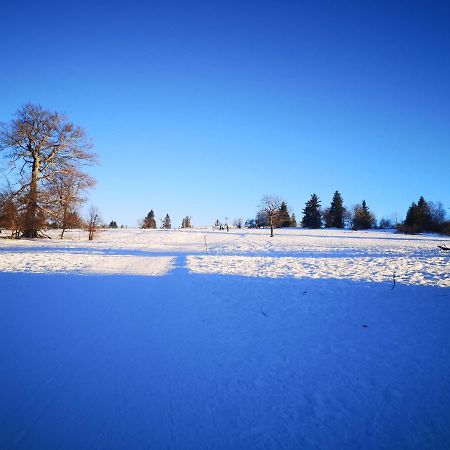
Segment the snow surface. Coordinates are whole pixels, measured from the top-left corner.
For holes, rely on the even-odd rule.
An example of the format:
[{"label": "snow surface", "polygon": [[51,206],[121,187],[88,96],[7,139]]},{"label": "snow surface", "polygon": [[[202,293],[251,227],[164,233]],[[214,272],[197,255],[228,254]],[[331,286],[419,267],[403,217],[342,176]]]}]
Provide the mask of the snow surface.
[{"label": "snow surface", "polygon": [[406,236],[385,232],[358,232],[327,230],[277,230],[272,240],[264,230],[140,230],[107,230],[90,243],[83,232],[68,232],[67,239],[0,241],[0,448],[91,449],[165,448],[184,449],[221,448],[352,449],[450,449],[450,257],[436,248],[450,240],[436,236]]},{"label": "snow surface", "polygon": [[7,272],[36,272],[40,273],[53,272],[103,273],[104,274],[129,274],[155,276],[158,275],[164,275],[172,269],[174,257],[152,257],[124,255],[103,255],[86,253],[48,252],[43,253],[21,252],[1,252],[1,270]]}]

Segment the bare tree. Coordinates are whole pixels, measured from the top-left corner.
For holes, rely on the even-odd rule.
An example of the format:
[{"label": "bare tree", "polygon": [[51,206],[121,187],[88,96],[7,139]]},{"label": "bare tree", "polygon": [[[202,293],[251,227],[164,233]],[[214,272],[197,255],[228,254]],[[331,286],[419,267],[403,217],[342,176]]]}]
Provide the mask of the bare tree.
[{"label": "bare tree", "polygon": [[2,192],[0,195],[0,234],[2,228],[7,229],[10,233],[10,238],[18,238],[20,233],[21,216],[14,198],[10,192]]},{"label": "bare tree", "polygon": [[49,180],[48,187],[48,191],[53,204],[54,218],[61,229],[61,233],[60,237],[62,240],[65,232],[68,228],[74,228],[80,226],[81,220],[78,211],[79,206],[87,200],[84,195],[85,191],[91,188],[95,185],[95,180],[85,173],[75,169],[69,171],[56,173]]},{"label": "bare tree", "polygon": [[273,237],[274,235],[273,231],[275,224],[281,205],[282,201],[279,197],[274,195],[270,196],[267,195],[262,198],[260,206],[261,210],[266,214],[270,227],[271,232],[270,236]]},{"label": "bare tree", "polygon": [[91,206],[89,210],[87,221],[88,240],[91,241],[94,239],[94,236],[100,226],[101,222],[101,219],[100,214],[98,210],[95,206]]},{"label": "bare tree", "polygon": [[233,225],[237,227],[238,229],[242,228],[243,222],[242,218],[238,218],[234,220]]},{"label": "bare tree", "polygon": [[16,116],[9,124],[1,124],[0,133],[0,151],[5,151],[10,164],[11,170],[16,170],[21,186],[18,193],[25,193],[25,211],[23,229],[23,237],[36,238],[45,221],[45,217],[48,213],[41,198],[42,188],[42,183],[57,173],[69,173],[74,170],[78,170],[81,165],[90,164],[96,162],[96,157],[91,151],[92,146],[82,129],[68,121],[65,115],[45,110],[39,105],[27,104],[17,111]]}]

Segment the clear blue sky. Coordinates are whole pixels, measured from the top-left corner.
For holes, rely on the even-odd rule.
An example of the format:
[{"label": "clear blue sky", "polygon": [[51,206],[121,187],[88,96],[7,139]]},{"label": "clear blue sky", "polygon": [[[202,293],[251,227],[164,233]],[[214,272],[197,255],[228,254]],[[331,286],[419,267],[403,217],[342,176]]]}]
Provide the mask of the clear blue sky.
[{"label": "clear blue sky", "polygon": [[306,200],[316,191],[325,207],[336,189],[340,190],[348,206],[365,199],[378,218],[396,212],[402,218],[409,204],[421,195],[450,207],[450,2],[375,2],[297,1],[293,2],[133,1],[122,2],[46,2],[2,2],[1,15],[0,121],[8,121],[22,104],[33,101],[53,110],[64,111],[92,137],[102,164],[91,171],[99,183],[89,202],[99,207],[105,220],[133,226],[152,208],[159,219],[168,212],[178,227],[184,214],[193,216],[193,225],[210,224],[217,218],[252,217],[263,194],[273,194],[283,197],[299,219]]}]

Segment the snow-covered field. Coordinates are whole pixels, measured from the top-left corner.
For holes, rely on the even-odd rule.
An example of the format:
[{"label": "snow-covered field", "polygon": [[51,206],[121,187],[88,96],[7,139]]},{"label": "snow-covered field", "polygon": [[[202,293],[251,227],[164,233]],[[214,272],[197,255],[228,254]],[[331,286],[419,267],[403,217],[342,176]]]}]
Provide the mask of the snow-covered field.
[{"label": "snow-covered field", "polygon": [[278,230],[271,240],[266,230],[232,230],[228,233],[205,229],[183,230],[118,230],[100,232],[96,240],[88,243],[85,232],[69,232],[64,240],[55,239],[13,241],[0,238],[0,351],[3,359],[0,374],[0,448],[207,448],[450,449],[450,257],[436,246],[450,243],[450,239],[436,236],[408,236],[384,232],[360,232],[325,230]]},{"label": "snow-covered field", "polygon": [[94,242],[86,242],[86,233],[69,231],[65,240],[57,240],[57,232],[53,233],[54,240],[0,240],[1,261],[0,271],[25,272],[51,272],[160,275],[170,272],[175,266],[174,261],[178,258],[178,265],[192,273],[209,273],[278,278],[285,277],[327,279],[349,279],[357,281],[393,282],[394,278],[405,284],[450,287],[448,256],[438,249],[436,245],[448,243],[450,239],[434,236],[408,236],[384,232],[362,232],[319,230],[277,230],[277,236],[271,240],[266,230],[234,230],[228,233],[208,230],[110,230],[102,232]]}]

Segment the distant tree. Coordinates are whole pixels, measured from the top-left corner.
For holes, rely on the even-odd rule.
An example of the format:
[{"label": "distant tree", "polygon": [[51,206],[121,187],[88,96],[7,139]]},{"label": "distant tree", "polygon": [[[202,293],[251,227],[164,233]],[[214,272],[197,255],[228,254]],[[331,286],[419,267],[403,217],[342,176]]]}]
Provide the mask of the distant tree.
[{"label": "distant tree", "polygon": [[88,233],[88,240],[91,241],[93,240],[95,235],[100,227],[102,221],[98,210],[95,206],[91,206],[89,210],[88,217],[86,222],[86,226]]},{"label": "distant tree", "polygon": [[369,210],[365,200],[364,199],[361,204],[356,205],[353,209],[353,214],[351,219],[352,225],[352,229],[357,230],[365,229],[369,229],[374,227],[376,222],[375,217]]},{"label": "distant tree", "polygon": [[417,203],[417,207],[419,223],[421,227],[424,231],[431,231],[432,229],[432,217],[430,207],[428,203],[426,201],[422,195]]},{"label": "distant tree", "polygon": [[292,213],[290,220],[290,227],[297,227],[297,222],[296,217],[294,213]]},{"label": "distant tree", "polygon": [[20,237],[21,221],[22,219],[17,206],[14,196],[9,193],[4,193],[0,194],[0,233],[2,228],[7,229],[10,233],[10,237],[18,239]]},{"label": "distant tree", "polygon": [[346,210],[343,204],[343,200],[341,194],[337,191],[333,194],[333,198],[330,207],[326,210],[324,215],[325,221],[325,226],[328,228],[336,228],[340,229],[344,228],[345,222],[345,216]]},{"label": "distant tree", "polygon": [[261,228],[269,226],[269,219],[266,211],[262,210],[259,210],[257,213],[255,221],[256,223],[256,228]]},{"label": "distant tree", "polygon": [[255,219],[247,219],[245,222],[244,227],[249,228],[256,228],[257,226],[257,220]]},{"label": "distant tree", "polygon": [[390,229],[395,228],[390,219],[384,217],[380,219],[378,228],[383,229]]},{"label": "distant tree", "polygon": [[27,238],[35,238],[46,223],[49,213],[46,194],[43,183],[56,174],[62,173],[66,174],[76,171],[80,172],[80,166],[96,162],[96,156],[90,151],[92,146],[82,129],[69,122],[65,116],[56,112],[45,111],[40,105],[27,104],[17,111],[16,116],[9,124],[2,124],[0,128],[0,151],[6,151],[6,157],[9,161],[12,170],[17,167],[16,173],[20,188],[16,194],[23,199],[24,211],[22,227],[22,235]]},{"label": "distant tree", "polygon": [[84,194],[88,190],[95,186],[95,180],[83,172],[74,169],[72,170],[53,174],[47,178],[45,184],[48,194],[49,214],[53,217],[54,221],[61,230],[60,238],[63,239],[64,234],[67,229],[78,228],[83,224],[79,212],[79,208],[87,199]]},{"label": "distant tree", "polygon": [[109,225],[109,228],[118,228],[116,221],[111,221]]},{"label": "distant tree", "polygon": [[155,229],[157,228],[154,211],[152,210],[150,210],[150,211],[144,219],[142,224],[142,228],[147,229]]},{"label": "distant tree", "polygon": [[233,225],[237,227],[238,229],[242,228],[243,222],[242,218],[238,218],[234,220]]},{"label": "distant tree", "polygon": [[417,203],[413,202],[408,209],[404,222],[397,227],[401,232],[408,233],[433,232],[444,232],[446,226],[445,217],[446,217],[445,210],[440,202],[436,203],[430,202],[429,204],[421,195]]},{"label": "distant tree", "polygon": [[162,228],[167,229],[171,229],[171,222],[170,218],[168,214],[167,213],[164,219],[162,224]]},{"label": "distant tree", "polygon": [[316,194],[312,194],[310,200],[307,201],[303,210],[302,227],[307,228],[316,229],[321,227],[322,223],[322,216],[320,208],[320,202],[318,197]]},{"label": "distant tree", "polygon": [[282,202],[278,196],[269,196],[265,195],[261,202],[261,209],[266,215],[269,223],[270,229],[270,236],[273,237],[274,235],[273,231],[278,217]]},{"label": "distant tree", "polygon": [[398,225],[398,229],[403,232],[408,233],[415,233],[420,232],[419,225],[418,210],[417,203],[412,202],[407,211],[405,220],[402,224]]},{"label": "distant tree", "polygon": [[191,218],[189,216],[185,216],[182,221],[181,228],[190,228],[192,227],[191,222]]},{"label": "distant tree", "polygon": [[275,226],[281,228],[286,227],[290,227],[291,225],[291,220],[290,216],[286,202],[282,201],[275,222]]},{"label": "distant tree", "polygon": [[410,206],[407,212],[405,220],[399,227],[400,231],[408,233],[419,233],[425,231],[430,231],[432,221],[431,216],[431,212],[427,202],[422,195],[417,203],[413,202]]},{"label": "distant tree", "polygon": [[428,202],[429,209],[431,218],[431,224],[432,231],[440,232],[443,230],[446,219],[446,210],[441,202]]}]

